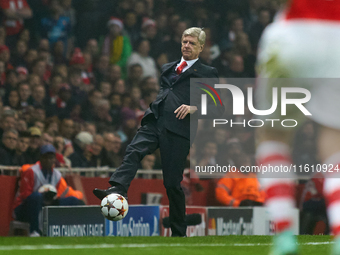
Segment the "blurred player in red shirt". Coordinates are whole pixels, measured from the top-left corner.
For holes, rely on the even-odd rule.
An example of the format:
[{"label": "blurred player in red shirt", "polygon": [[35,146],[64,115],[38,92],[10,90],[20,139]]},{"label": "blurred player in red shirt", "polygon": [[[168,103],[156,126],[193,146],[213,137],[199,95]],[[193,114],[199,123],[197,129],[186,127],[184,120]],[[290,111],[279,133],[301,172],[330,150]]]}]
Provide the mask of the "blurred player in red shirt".
[{"label": "blurred player in red shirt", "polygon": [[[287,2],[285,9],[277,16],[276,21],[267,27],[262,36],[259,47],[258,56],[258,65],[259,75],[257,91],[257,99],[260,105],[273,99],[265,96],[266,90],[271,89],[271,83],[278,84],[261,78],[310,78],[307,85],[313,99],[305,105],[311,113],[313,121],[319,124],[318,145],[319,158],[322,163],[340,168],[340,120],[338,113],[340,98],[340,86],[330,79],[323,79],[318,85],[315,78],[340,78],[340,1],[312,0],[292,0]],[[294,196],[294,183],[292,178],[272,178],[262,178],[267,197],[266,205],[270,214],[276,225],[277,234],[274,238],[271,254],[278,255],[297,254],[296,238],[291,231],[292,223],[292,209],[295,205]],[[258,139],[257,156],[258,164],[262,166],[290,166],[292,162],[290,152],[290,143],[292,135],[292,128],[275,128],[267,126],[258,129]],[[331,254],[340,254],[340,178],[329,178],[338,177],[339,173],[331,174],[327,172],[323,190],[327,203],[330,227],[335,237],[335,243]],[[303,87],[303,83],[298,83],[296,87]],[[300,111],[297,108],[294,114]]]}]

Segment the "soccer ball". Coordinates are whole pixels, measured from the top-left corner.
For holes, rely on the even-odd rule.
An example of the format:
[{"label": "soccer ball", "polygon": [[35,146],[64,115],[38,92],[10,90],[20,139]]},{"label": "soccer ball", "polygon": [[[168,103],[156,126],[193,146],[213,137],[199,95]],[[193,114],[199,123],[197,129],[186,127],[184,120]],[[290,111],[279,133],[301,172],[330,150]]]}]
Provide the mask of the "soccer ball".
[{"label": "soccer ball", "polygon": [[114,193],[108,195],[102,199],[101,204],[101,211],[105,218],[112,221],[118,221],[122,219],[127,215],[128,211],[128,205],[127,201],[123,196],[119,194]]}]

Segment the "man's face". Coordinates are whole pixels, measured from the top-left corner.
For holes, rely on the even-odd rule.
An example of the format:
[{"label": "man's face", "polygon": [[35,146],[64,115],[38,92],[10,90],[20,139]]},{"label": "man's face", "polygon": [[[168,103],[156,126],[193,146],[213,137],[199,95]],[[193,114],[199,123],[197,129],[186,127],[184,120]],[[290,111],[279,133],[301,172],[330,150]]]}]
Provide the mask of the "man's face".
[{"label": "man's face", "polygon": [[8,133],[4,136],[2,141],[5,147],[11,150],[15,149],[17,145],[18,137],[18,135],[10,132]]},{"label": "man's face", "polygon": [[146,155],[142,161],[141,160],[142,168],[146,170],[150,170],[153,169],[155,162],[155,156],[151,154],[152,155]]},{"label": "man's face", "polygon": [[54,165],[56,161],[56,158],[54,153],[47,153],[43,155],[42,155],[40,159],[41,167],[44,169],[51,170]]},{"label": "man's face", "polygon": [[69,139],[72,137],[74,130],[74,125],[72,120],[65,120],[62,125],[61,130],[61,134],[65,137]]},{"label": "man's face", "polygon": [[11,128],[15,128],[16,124],[16,120],[15,118],[11,116],[7,116],[3,121],[2,126],[3,130],[5,131]]},{"label": "man's face", "polygon": [[53,139],[54,141],[53,137],[46,133],[44,133],[42,137],[43,138],[42,141],[42,146],[44,145],[53,144]]},{"label": "man's face", "polygon": [[94,155],[98,156],[100,153],[103,147],[104,143],[104,141],[102,137],[100,136],[96,136],[94,140],[94,143],[92,145],[92,151],[93,155]]},{"label": "man's face", "polygon": [[40,136],[34,136],[30,138],[30,143],[29,147],[33,149],[37,149],[38,148],[41,146],[41,141],[42,141]]},{"label": "man's face", "polygon": [[136,67],[132,68],[131,73],[131,79],[136,80],[140,79],[143,74],[143,72],[142,67],[138,66],[134,66]]},{"label": "man's face", "polygon": [[191,60],[198,58],[198,57],[201,51],[202,52],[204,45],[200,45],[200,44],[197,37],[188,36],[184,36],[182,39],[182,45],[181,49],[183,58],[188,61]]},{"label": "man's face", "polygon": [[17,149],[22,153],[26,152],[26,151],[28,148],[29,147],[30,139],[29,137],[21,137],[18,142]]},{"label": "man's face", "polygon": [[118,154],[121,148],[121,138],[116,136],[114,136],[113,148],[113,152],[117,154]]},{"label": "man's face", "polygon": [[38,75],[39,77],[43,77],[44,73],[45,75],[46,69],[46,65],[45,61],[39,61],[33,68],[33,73]]},{"label": "man's face", "polygon": [[34,99],[38,102],[42,102],[45,96],[45,90],[43,86],[36,86],[33,90],[33,91],[32,95]]}]

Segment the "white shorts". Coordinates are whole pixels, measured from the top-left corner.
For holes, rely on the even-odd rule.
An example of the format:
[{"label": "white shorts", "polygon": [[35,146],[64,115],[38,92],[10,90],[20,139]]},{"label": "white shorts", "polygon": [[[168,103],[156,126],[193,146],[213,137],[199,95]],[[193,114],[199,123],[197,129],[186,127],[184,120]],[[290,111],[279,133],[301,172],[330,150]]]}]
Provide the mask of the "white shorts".
[{"label": "white shorts", "polygon": [[308,116],[318,123],[333,128],[340,129],[340,22],[309,21],[305,20],[281,20],[271,24],[265,29],[260,42],[258,53],[257,67],[259,75],[257,86],[256,101],[260,107],[266,107],[271,106],[272,99],[271,94],[268,98],[268,86],[275,86],[268,81],[267,78],[287,78],[291,79],[300,78],[301,85],[294,84],[295,86],[307,88],[311,93],[312,99],[306,104],[306,108],[311,112],[312,116]]}]

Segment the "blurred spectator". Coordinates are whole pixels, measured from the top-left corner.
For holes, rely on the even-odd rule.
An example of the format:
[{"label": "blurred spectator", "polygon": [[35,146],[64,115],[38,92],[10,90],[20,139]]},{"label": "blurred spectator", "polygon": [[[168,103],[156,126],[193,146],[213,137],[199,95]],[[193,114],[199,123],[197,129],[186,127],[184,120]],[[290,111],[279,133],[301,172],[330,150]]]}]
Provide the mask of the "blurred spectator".
[{"label": "blurred spectator", "polygon": [[98,84],[103,81],[108,74],[108,70],[110,61],[108,56],[107,55],[103,55],[101,56],[100,56],[95,66],[94,71],[94,77],[97,83]]},{"label": "blurred spectator", "polygon": [[150,48],[150,44],[148,40],[144,39],[145,40],[140,40],[137,44],[137,52],[133,52],[129,58],[127,62],[128,67],[136,63],[140,64],[143,70],[143,73],[142,77],[145,77],[149,76],[153,77],[157,77],[157,71],[155,62],[153,58],[149,56]]},{"label": "blurred spectator", "polygon": [[6,82],[5,87],[6,91],[8,91],[13,89],[17,89],[17,86],[18,82],[17,75],[16,71],[12,69],[8,69],[10,70],[7,70],[6,75]]},{"label": "blurred spectator", "polygon": [[147,77],[145,78],[141,81],[140,86],[143,94],[146,90],[154,90],[159,91],[160,87],[158,83],[158,80],[155,78],[151,77]]},{"label": "blurred spectator", "polygon": [[231,78],[243,78],[247,77],[247,74],[245,73],[244,66],[244,61],[242,57],[243,56],[237,55],[236,54],[231,56],[229,70],[226,75],[226,77]]},{"label": "blurred spectator", "polygon": [[117,93],[112,93],[109,98],[111,107],[110,108],[110,115],[112,118],[112,125],[115,131],[116,130],[117,130],[121,123],[121,106],[122,104],[121,99],[121,95]]},{"label": "blurred spectator", "polygon": [[18,143],[17,143],[15,156],[14,165],[19,166],[23,166],[21,165],[27,164],[28,160],[27,157],[26,152],[29,146],[30,142],[30,133],[26,131],[22,132],[20,132],[19,135]]},{"label": "blurred spectator", "polygon": [[108,82],[103,81],[103,82],[100,83],[100,87],[99,89],[102,94],[102,96],[104,99],[108,99],[109,95],[110,97],[111,91],[111,84]]},{"label": "blurred spectator", "polygon": [[18,83],[22,82],[27,80],[28,76],[28,70],[24,67],[21,66],[17,68],[16,71],[18,75],[17,77],[18,79]]},{"label": "blurred spectator", "polygon": [[108,130],[109,128],[112,124],[112,118],[110,114],[110,103],[109,101],[105,99],[100,99],[102,100],[97,101],[95,108],[95,116],[94,120],[97,124],[98,128],[98,131],[101,132],[105,130]]},{"label": "blurred spectator", "polygon": [[14,47],[19,34],[22,30],[24,26],[24,19],[32,18],[32,12],[26,0],[4,0],[0,2],[0,7],[2,10],[3,15],[4,13],[3,23],[6,29],[6,44]]},{"label": "blurred spectator", "polygon": [[137,20],[137,16],[135,12],[132,10],[127,11],[124,18],[124,28],[128,35],[130,39],[132,46],[135,46],[135,44],[138,40],[140,35],[140,29],[138,26]]},{"label": "blurred spectator", "polygon": [[168,61],[171,62],[175,61],[181,58],[181,51],[178,49],[181,49],[181,41],[183,32],[187,29],[187,22],[183,21],[179,21],[175,26],[174,33],[170,40],[164,42],[162,46],[161,47],[161,51],[159,54],[164,52],[167,56]]},{"label": "blurred spectator", "polygon": [[20,106],[23,108],[27,107],[29,104],[31,93],[31,89],[28,83],[26,82],[22,82],[18,84],[18,89],[20,101]]},{"label": "blurred spectator", "polygon": [[128,72],[127,83],[128,87],[131,88],[137,86],[139,86],[140,81],[141,82],[143,74],[143,70],[141,65],[138,63],[132,65],[128,68]]},{"label": "blurred spectator", "polygon": [[54,44],[52,52],[53,61],[55,65],[66,64],[67,62],[67,60],[65,56],[65,46],[63,41],[59,40]]},{"label": "blurred spectator", "polygon": [[8,95],[8,101],[3,103],[5,106],[9,106],[11,109],[15,110],[19,110],[21,108],[20,103],[19,94],[17,90],[11,90]]},{"label": "blurred spectator", "polygon": [[74,134],[74,122],[70,119],[63,119],[60,125],[60,134],[64,139],[65,147],[63,156],[67,157],[73,153],[72,138],[73,140]]},{"label": "blurred spectator", "polygon": [[25,65],[26,68],[30,70],[32,67],[33,62],[38,58],[38,54],[37,50],[33,49],[29,49],[24,57]]},{"label": "blurred spectator", "polygon": [[90,53],[93,59],[97,59],[97,58],[99,54],[99,50],[98,43],[96,39],[92,39],[88,40],[88,41],[86,45],[85,52]]},{"label": "blurred spectator", "polygon": [[57,153],[62,154],[63,154],[64,150],[65,143],[63,137],[61,136],[55,136],[54,139],[53,144],[55,148]]},{"label": "blurred spectator", "polygon": [[71,68],[70,67],[68,76],[69,78],[69,85],[71,88],[73,97],[76,101],[77,103],[81,103],[86,99],[87,95],[86,91],[83,90],[84,85],[82,81],[81,72],[81,70],[73,68]]},{"label": "blurred spectator", "polygon": [[104,140],[102,136],[98,134],[94,136],[94,138],[92,146],[92,156],[93,154],[92,161],[93,161],[95,166],[98,167],[100,167],[102,164],[102,155],[101,155],[104,143]]},{"label": "blurred spectator", "polygon": [[5,45],[6,34],[5,27],[0,24],[0,45]]},{"label": "blurred spectator", "polygon": [[53,137],[55,137],[59,132],[58,133],[59,129],[59,122],[58,118],[53,117],[46,120],[45,125],[45,132],[47,133]]},{"label": "blurred spectator", "polygon": [[72,68],[80,70],[81,74],[82,83],[89,86],[85,86],[83,88],[84,90],[89,91],[90,83],[91,83],[90,79],[87,74],[85,67],[85,59],[82,52],[81,52],[80,48],[75,48],[73,53],[71,57],[69,65],[73,67]]},{"label": "blurred spectator", "polygon": [[5,69],[12,69],[14,68],[10,62],[10,52],[9,48],[5,45],[0,45],[0,61],[4,62],[5,64]]},{"label": "blurred spectator", "polygon": [[17,145],[18,141],[18,132],[14,129],[11,128],[4,132],[2,136],[2,143],[0,149],[0,165],[7,165],[12,166],[10,165],[15,165],[14,160]]},{"label": "blurred spectator", "polygon": [[40,128],[38,129],[42,132],[40,133],[43,133],[45,129],[45,123],[39,120],[38,120],[34,122],[34,127]]},{"label": "blurred spectator", "polygon": [[62,12],[62,16],[69,18],[70,24],[70,31],[72,35],[73,35],[76,23],[76,12],[74,8],[72,6],[72,0],[61,0],[60,2],[63,10]]},{"label": "blurred spectator", "polygon": [[54,138],[50,135],[47,133],[43,133],[42,136],[41,146],[49,144],[52,144],[52,146],[54,142]]},{"label": "blurred spectator", "polygon": [[252,25],[250,29],[249,36],[249,37],[254,50],[255,49],[258,47],[258,43],[263,32],[266,27],[271,21],[271,16],[269,10],[265,9],[263,9],[259,11],[258,21]]},{"label": "blurred spectator", "polygon": [[42,50],[49,51],[50,49],[50,43],[48,39],[44,38],[40,39],[38,47],[38,51]]},{"label": "blurred spectator", "polygon": [[103,135],[104,141],[104,147],[102,150],[102,160],[101,165],[104,166],[108,166],[113,168],[118,167],[121,163],[122,162],[122,158],[119,154],[121,149],[121,140],[119,136],[114,134],[115,133],[106,133]]},{"label": "blurred spectator", "polygon": [[[49,78],[50,74],[46,68],[46,64],[47,65],[45,60],[40,58],[41,59],[37,58],[32,64],[32,75],[29,77],[34,77],[35,81],[30,81],[30,86],[31,84],[33,88],[33,85],[41,85],[41,81],[45,81],[46,82]],[[39,78],[35,78],[34,76],[35,75]]]},{"label": "blurred spectator", "polygon": [[71,161],[72,165],[72,167],[92,167],[96,166],[91,162],[92,156],[92,151],[93,137],[90,133],[86,132],[80,132],[80,133],[76,135],[73,146],[74,146],[74,153],[73,153],[68,157]]},{"label": "blurred spectator", "polygon": [[157,51],[161,44],[161,40],[157,33],[157,26],[155,20],[149,19],[150,18],[146,18],[143,20],[142,27],[141,37],[148,40],[150,45],[150,56],[156,59],[158,51],[157,53]]},{"label": "blurred spectator", "polygon": [[97,132],[97,129],[95,124],[91,122],[86,122],[85,125],[85,130],[83,131],[86,131],[90,133],[94,138]]},{"label": "blurred spectator", "polygon": [[4,132],[10,129],[15,129],[17,121],[15,115],[13,111],[6,111],[8,112],[4,112],[1,119],[1,126],[0,135],[2,136]]},{"label": "blurred spectator", "polygon": [[147,170],[152,170],[155,164],[155,162],[156,158],[154,154],[148,154],[150,155],[146,155],[141,162],[142,169]]},{"label": "blurred spectator", "polygon": [[121,67],[117,65],[112,65],[109,67],[109,71],[107,75],[107,81],[111,83],[111,84],[115,84],[120,78],[121,80]]},{"label": "blurred spectator", "polygon": [[203,166],[215,166],[217,163],[216,159],[217,153],[217,144],[214,142],[213,142],[210,141],[205,143],[202,155],[201,154],[200,159],[198,165]]},{"label": "blurred spectator", "polygon": [[101,99],[102,99],[102,94],[100,91],[96,90],[91,90],[88,95],[88,99],[84,102],[81,108],[82,111],[81,114],[82,119],[86,121],[94,121],[96,117],[95,108],[97,102]]},{"label": "blurred spectator", "polygon": [[200,59],[202,63],[203,64],[211,66],[212,64],[211,54],[210,50],[211,50],[210,46],[204,46],[203,50],[200,55]]},{"label": "blurred spectator", "polygon": [[235,44],[235,52],[244,58],[244,66],[245,72],[247,75],[247,77],[255,77],[255,66],[256,58],[255,54],[252,53],[252,50],[250,42],[246,33],[238,33],[236,37]]},{"label": "blurred spectator", "polygon": [[156,98],[158,94],[158,91],[154,89],[148,89],[143,91],[143,96],[140,103],[141,107],[143,110],[147,110],[148,107],[149,109],[149,106]]},{"label": "blurred spectator", "polygon": [[0,88],[5,86],[6,78],[6,74],[5,72],[6,70],[4,61],[0,61]]},{"label": "blurred spectator", "polygon": [[69,17],[61,16],[63,11],[63,10],[58,0],[50,0],[50,16],[46,17],[41,20],[41,36],[48,39],[51,45],[52,45],[58,41],[62,41],[64,44],[66,52],[64,53],[66,54],[69,44],[68,40],[70,39],[71,27],[71,22]]},{"label": "blurred spectator", "polygon": [[122,34],[123,28],[123,23],[119,18],[112,17],[108,22],[109,34],[105,38],[102,45],[102,54],[110,56],[110,63],[119,65],[122,69],[123,77],[125,77],[126,71],[126,64],[128,59],[131,54],[132,49],[129,38]]},{"label": "blurred spectator", "polygon": [[14,215],[16,220],[22,221],[30,223],[30,228],[31,236],[40,236],[42,233],[40,228],[39,230],[39,215],[43,206],[52,205],[56,206],[57,205],[63,206],[68,205],[84,205],[84,202],[80,200],[83,198],[83,194],[79,191],[74,190],[67,185],[60,172],[56,169],[54,169],[56,149],[51,145],[44,145],[38,153],[42,155],[39,158],[39,162],[21,173],[21,180],[20,189],[14,203]]},{"label": "blurred spectator", "polygon": [[31,101],[30,100],[30,105],[37,106],[44,106],[44,108],[47,104],[46,95],[46,91],[44,86],[42,85],[37,85],[33,87]]},{"label": "blurred spectator", "polygon": [[27,130],[27,124],[25,120],[23,119],[19,119],[17,122],[16,128],[18,132],[23,132]]},{"label": "blurred spectator", "polygon": [[56,108],[56,112],[59,118],[60,119],[69,118],[71,114],[71,112],[75,104],[75,103],[72,99],[72,92],[70,87],[67,83],[63,83],[62,85],[61,83],[58,93],[58,95],[55,106]]},{"label": "blurred spectator", "polygon": [[12,63],[15,67],[22,66],[26,65],[25,64],[24,57],[26,55],[28,48],[28,46],[26,42],[21,40],[18,40],[16,44],[16,47],[14,53],[11,57]]},{"label": "blurred spectator", "polygon": [[26,152],[27,158],[27,164],[34,164],[39,160],[40,152],[40,147],[42,143],[41,134],[41,132],[39,128],[35,127],[31,127],[29,130],[30,134],[30,141],[29,146]]}]

